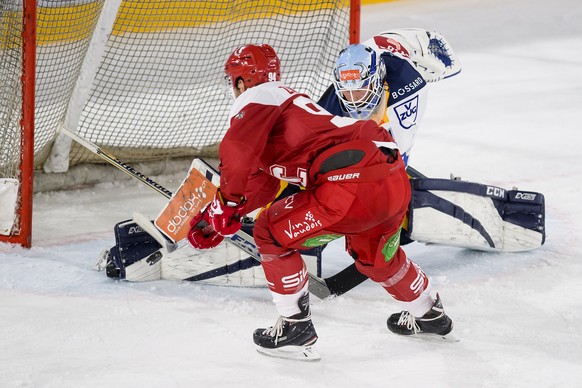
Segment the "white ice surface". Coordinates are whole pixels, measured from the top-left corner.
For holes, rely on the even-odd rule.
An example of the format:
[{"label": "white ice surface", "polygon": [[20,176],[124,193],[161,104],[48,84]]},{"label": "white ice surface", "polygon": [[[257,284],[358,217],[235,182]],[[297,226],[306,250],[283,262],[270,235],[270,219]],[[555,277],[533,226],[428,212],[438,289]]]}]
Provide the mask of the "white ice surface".
[{"label": "white ice surface", "polygon": [[[582,146],[582,4],[577,0],[413,0],[366,6],[362,10],[362,40],[381,30],[400,27],[423,27],[443,32],[463,62],[462,74],[431,86],[429,105],[409,163],[431,177],[447,177],[451,172],[467,180],[543,192],[547,201],[547,242],[542,248],[525,253],[496,254],[417,244],[406,246],[406,251],[430,276],[455,324],[460,343],[434,343],[397,337],[386,330],[386,317],[397,310],[397,304],[378,286],[368,281],[343,297],[322,301],[312,297],[313,319],[320,338],[316,346],[323,359],[317,363],[300,363],[264,357],[255,352],[251,336],[253,329],[274,324],[277,315],[267,290],[205,286],[187,282],[160,281],[137,284],[111,280],[91,268],[100,251],[113,245],[112,225],[138,211],[154,216],[165,199],[139,183],[102,184],[96,187],[36,195],[32,250],[0,245],[0,387],[254,387],[353,387],[579,387],[582,380],[582,165],[579,159]],[[324,276],[330,275],[350,262],[339,243],[325,250]]]}]

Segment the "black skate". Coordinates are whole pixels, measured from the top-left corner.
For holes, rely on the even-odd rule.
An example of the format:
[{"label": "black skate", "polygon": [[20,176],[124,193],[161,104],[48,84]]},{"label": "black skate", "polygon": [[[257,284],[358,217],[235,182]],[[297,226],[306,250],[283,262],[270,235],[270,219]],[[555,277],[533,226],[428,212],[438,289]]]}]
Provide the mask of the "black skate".
[{"label": "black skate", "polygon": [[319,361],[320,355],[313,351],[311,347],[317,340],[318,338],[311,319],[309,304],[309,294],[306,294],[298,300],[301,313],[288,317],[284,317],[280,316],[276,323],[273,327],[256,329],[253,334],[253,340],[257,346],[257,351],[263,354],[274,357],[297,360],[308,361]]},{"label": "black skate", "polygon": [[420,334],[427,334],[440,337],[443,339],[457,342],[459,339],[451,333],[453,326],[452,320],[445,314],[439,294],[431,309],[423,317],[416,318],[407,311],[393,314],[388,318],[387,323],[388,328],[391,332],[402,335],[413,336]]}]

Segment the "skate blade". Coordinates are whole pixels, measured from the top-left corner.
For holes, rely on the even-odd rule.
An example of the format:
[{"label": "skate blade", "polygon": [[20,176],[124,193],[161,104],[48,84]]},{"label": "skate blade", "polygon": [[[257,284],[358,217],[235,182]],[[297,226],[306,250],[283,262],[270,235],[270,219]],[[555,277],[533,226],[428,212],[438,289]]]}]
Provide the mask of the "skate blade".
[{"label": "skate blade", "polygon": [[460,342],[460,337],[457,336],[452,332],[449,333],[445,335],[442,335],[430,333],[420,333],[413,335],[409,336],[412,338],[416,338],[424,341],[447,342]]},{"label": "skate blade", "polygon": [[448,334],[440,336],[442,340],[444,340],[447,342],[460,342],[461,339],[457,335],[452,332],[448,333]]},{"label": "skate blade", "polygon": [[270,349],[257,346],[257,351],[262,354],[271,357],[291,360],[298,361],[310,361],[308,362],[318,361],[321,359],[321,355],[317,351],[312,350],[311,346],[285,346],[280,348]]}]

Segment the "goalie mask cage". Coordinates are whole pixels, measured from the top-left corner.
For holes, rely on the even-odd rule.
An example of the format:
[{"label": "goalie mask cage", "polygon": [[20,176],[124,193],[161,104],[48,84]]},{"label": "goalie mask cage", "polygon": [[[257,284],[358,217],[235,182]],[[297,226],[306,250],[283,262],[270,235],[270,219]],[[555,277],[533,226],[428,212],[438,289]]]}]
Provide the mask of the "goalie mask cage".
[{"label": "goalie mask cage", "polygon": [[[0,85],[1,91],[0,114],[2,138],[0,142],[0,180],[19,182],[13,227],[0,232],[0,240],[30,246],[33,174],[65,172],[71,166],[82,163],[102,163],[101,159],[59,133],[59,128],[64,127],[131,163],[172,158],[216,155],[217,145],[227,129],[226,119],[231,102],[225,96],[223,65],[234,48],[247,43],[267,43],[274,47],[282,62],[282,81],[300,91],[318,99],[331,82],[331,70],[337,54],[346,44],[359,41],[359,0],[208,0],[4,0],[0,16]],[[6,209],[10,205],[0,201],[0,206]]]}]

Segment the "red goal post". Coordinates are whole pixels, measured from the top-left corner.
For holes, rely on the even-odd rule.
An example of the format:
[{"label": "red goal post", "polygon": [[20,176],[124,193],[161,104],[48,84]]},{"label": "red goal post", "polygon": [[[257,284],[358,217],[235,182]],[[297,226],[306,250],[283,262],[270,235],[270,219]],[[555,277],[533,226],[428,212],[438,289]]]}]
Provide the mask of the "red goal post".
[{"label": "red goal post", "polygon": [[66,172],[72,166],[83,163],[102,163],[101,159],[58,132],[63,126],[130,163],[214,154],[227,127],[226,118],[230,103],[224,96],[222,65],[235,46],[247,43],[270,43],[282,59],[283,81],[317,99],[331,82],[331,68],[339,50],[349,43],[359,41],[359,0],[9,0],[2,2],[0,17],[0,133],[0,183],[18,181],[18,196],[15,205],[13,226],[2,229],[2,216],[11,205],[3,201],[0,188],[0,242],[16,243],[29,247],[31,242],[33,175]]},{"label": "red goal post", "polygon": [[[0,26],[0,90],[2,94],[0,102],[0,131],[2,135],[0,142],[0,242],[16,243],[26,247],[31,247],[33,191],[35,103],[36,17],[36,1],[15,2],[7,1],[2,3]],[[15,195],[10,195],[13,190]]]}]

